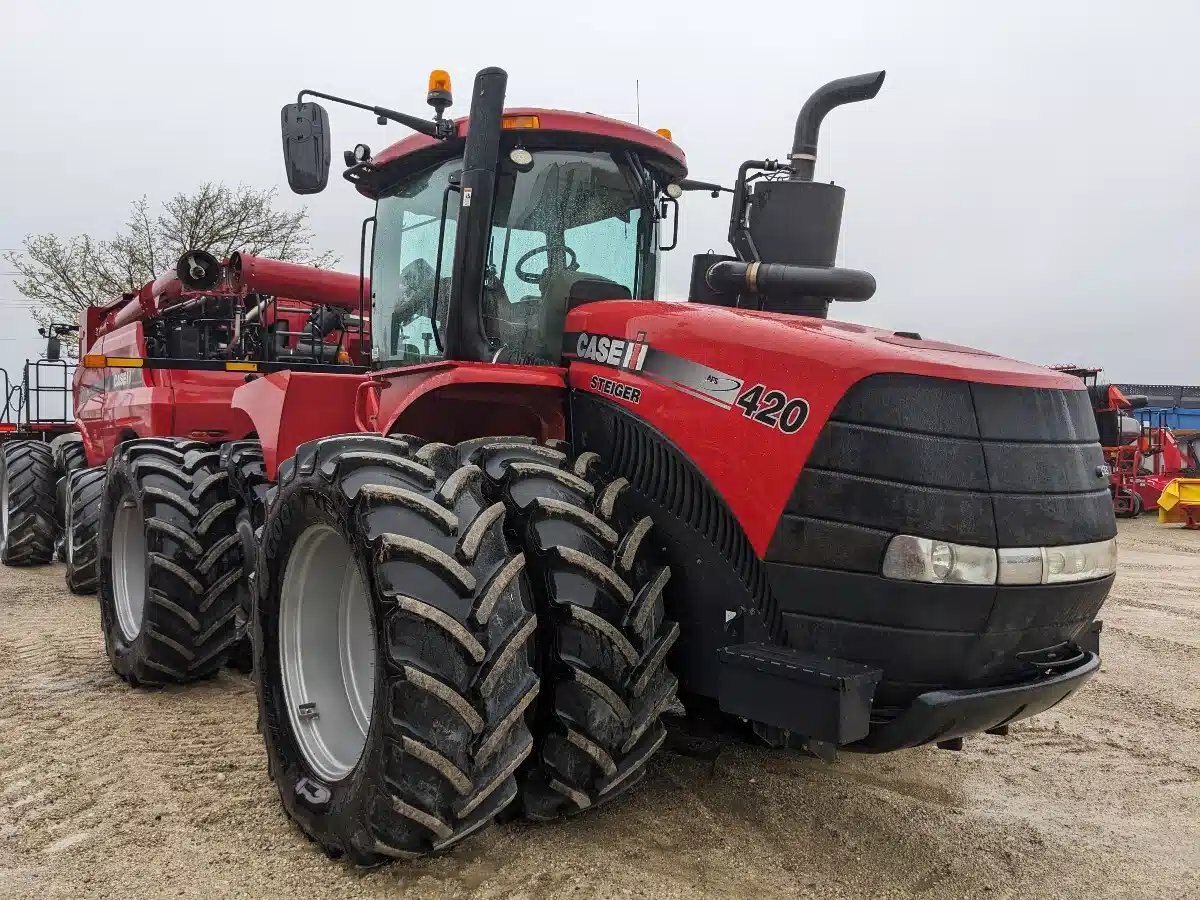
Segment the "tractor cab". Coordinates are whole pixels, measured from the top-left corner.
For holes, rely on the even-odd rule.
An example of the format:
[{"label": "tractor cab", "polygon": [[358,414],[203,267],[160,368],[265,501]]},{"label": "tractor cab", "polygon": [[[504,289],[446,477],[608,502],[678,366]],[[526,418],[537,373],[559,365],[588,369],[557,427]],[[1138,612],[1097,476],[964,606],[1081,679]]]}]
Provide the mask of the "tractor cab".
[{"label": "tractor cab", "polygon": [[[516,133],[506,136],[502,150],[481,289],[482,323],[492,361],[557,364],[565,315],[575,305],[599,299],[654,298],[658,253],[656,200],[663,179],[635,152],[613,148],[587,150],[562,148],[550,140],[535,143]],[[405,166],[403,158],[394,161],[376,196],[374,252],[371,261],[372,319],[377,323],[372,357],[384,366],[441,359],[453,278],[450,264],[459,224],[463,157],[456,155],[426,165]]]},{"label": "tractor cab", "polygon": [[[470,120],[416,120],[420,131],[373,157],[365,144],[346,152],[346,178],[377,203],[371,223],[374,237],[362,265],[370,274],[374,366],[391,367],[459,358],[502,363],[559,365],[565,316],[575,307],[596,300],[655,298],[662,219],[667,218],[686,168],[685,156],[668,135],[596,115],[553,110],[500,108],[492,118],[501,128],[483,149],[489,184],[472,184],[463,174],[480,171],[479,159],[471,160]],[[300,102],[284,108],[284,143],[290,184],[305,193],[304,173],[326,160],[313,161],[314,143],[329,142],[325,113],[317,104]],[[473,331],[465,347],[454,347],[454,297],[463,296]],[[435,71],[429,102],[449,100],[449,77]],[[397,120],[414,127],[410,117],[387,110],[380,121]],[[472,259],[457,255],[460,242]],[[503,85],[492,95],[502,104]]]}]

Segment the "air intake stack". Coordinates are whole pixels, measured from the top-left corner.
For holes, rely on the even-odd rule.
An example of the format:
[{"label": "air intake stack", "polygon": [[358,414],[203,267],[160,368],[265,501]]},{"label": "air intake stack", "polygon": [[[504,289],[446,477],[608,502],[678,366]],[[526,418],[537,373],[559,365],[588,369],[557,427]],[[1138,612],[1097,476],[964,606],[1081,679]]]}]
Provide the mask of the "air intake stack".
[{"label": "air intake stack", "polygon": [[742,164],[734,190],[729,239],[737,257],[697,257],[693,270],[693,297],[700,301],[825,318],[830,300],[865,300],[874,294],[875,282],[868,272],[835,268],[845,191],[840,186],[813,181],[820,127],[827,113],[839,106],[876,97],[886,74],[881,71],[834,80],[818,89],[806,101],[797,118],[793,145],[787,165],[773,160],[749,160]]}]

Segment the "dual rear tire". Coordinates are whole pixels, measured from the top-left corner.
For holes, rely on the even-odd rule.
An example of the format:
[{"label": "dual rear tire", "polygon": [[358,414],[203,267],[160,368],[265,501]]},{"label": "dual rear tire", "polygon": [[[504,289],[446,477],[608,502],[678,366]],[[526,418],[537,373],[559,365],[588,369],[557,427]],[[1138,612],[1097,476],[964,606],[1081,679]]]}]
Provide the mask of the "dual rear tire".
[{"label": "dual rear tire", "polygon": [[200,442],[166,438],[146,438],[119,444],[102,483],[100,518],[105,539],[100,541],[98,580],[102,625],[108,655],[114,671],[132,685],[187,682],[214,675],[224,664],[235,639],[236,584],[242,577],[242,546],[234,527],[237,505],[216,452]]},{"label": "dual rear tire", "polygon": [[534,748],[527,715],[539,692],[532,639],[537,623],[522,572],[524,559],[510,551],[503,530],[505,508],[484,498],[480,470],[458,464],[451,449],[359,434],[306,443],[279,471],[279,487],[263,532],[259,574],[261,585],[254,619],[259,706],[270,771],[290,816],[331,855],[364,865],[446,849],[492,821],[517,795],[516,773]]},{"label": "dual rear tire", "polygon": [[602,803],[636,784],[665,735],[659,715],[674,699],[676,685],[664,662],[678,629],[663,618],[662,589],[669,573],[651,563],[648,520],[626,522],[619,510],[623,482],[606,482],[592,453],[577,457],[523,438],[492,438],[451,446],[413,439],[355,435],[312,441],[282,466],[262,536],[258,573],[260,581],[253,621],[259,706],[270,771],[290,816],[330,854],[364,865],[442,850],[485,826],[506,808],[518,806],[531,818],[548,819]]},{"label": "dual rear tire", "polygon": [[56,502],[56,473],[53,453],[49,444],[30,440],[19,440],[0,444],[0,560],[4,565],[16,567],[42,565],[50,562],[54,554],[57,529]]}]

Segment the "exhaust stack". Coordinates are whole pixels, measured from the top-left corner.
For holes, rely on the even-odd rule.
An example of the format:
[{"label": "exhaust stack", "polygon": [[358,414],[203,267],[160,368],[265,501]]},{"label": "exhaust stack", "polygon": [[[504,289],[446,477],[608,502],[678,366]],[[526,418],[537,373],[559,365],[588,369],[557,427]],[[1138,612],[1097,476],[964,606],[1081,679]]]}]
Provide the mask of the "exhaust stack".
[{"label": "exhaust stack", "polygon": [[826,115],[836,107],[850,103],[873,99],[881,89],[886,73],[880,71],[842,78],[832,81],[817,89],[804,104],[797,118],[791,155],[792,181],[813,181],[820,127]]}]

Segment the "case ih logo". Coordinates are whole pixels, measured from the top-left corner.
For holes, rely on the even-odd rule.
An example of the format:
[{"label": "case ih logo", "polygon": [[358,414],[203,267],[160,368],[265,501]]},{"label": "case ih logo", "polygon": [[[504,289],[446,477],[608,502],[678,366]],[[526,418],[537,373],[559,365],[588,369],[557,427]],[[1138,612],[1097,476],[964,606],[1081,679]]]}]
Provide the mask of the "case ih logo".
[{"label": "case ih logo", "polygon": [[592,335],[585,332],[579,334],[575,350],[578,358],[631,371],[641,371],[645,363],[649,345],[645,340],[645,332],[639,332],[636,340],[632,341],[601,335]]}]

